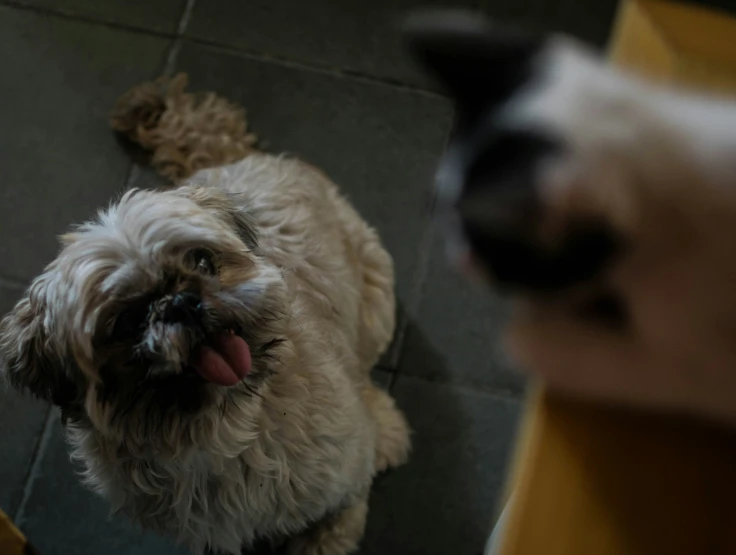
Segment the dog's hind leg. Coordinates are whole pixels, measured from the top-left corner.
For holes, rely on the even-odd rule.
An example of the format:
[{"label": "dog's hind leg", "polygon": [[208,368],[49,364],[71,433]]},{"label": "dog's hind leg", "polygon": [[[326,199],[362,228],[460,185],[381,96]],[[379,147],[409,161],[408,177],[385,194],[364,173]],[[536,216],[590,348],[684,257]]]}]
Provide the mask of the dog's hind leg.
[{"label": "dog's hind leg", "polygon": [[358,351],[366,377],[378,361],[381,354],[386,351],[392,339],[396,321],[396,306],[394,290],[394,272],[392,259],[381,243],[377,233],[355,215],[355,219],[358,229],[353,230],[363,275],[360,305],[359,340]]},{"label": "dog's hind leg", "polygon": [[347,235],[353,239],[362,273],[358,351],[361,363],[361,369],[365,382],[362,386],[363,399],[376,424],[375,469],[377,473],[402,464],[407,460],[410,449],[410,431],[404,416],[386,392],[370,383],[370,372],[391,342],[395,328],[396,308],[394,289],[394,272],[392,259],[381,243],[376,231],[367,225],[341,197],[337,202],[342,206]]},{"label": "dog's hind leg", "polygon": [[375,461],[374,465],[376,473],[382,472],[390,468],[398,467],[407,461],[411,446],[409,426],[402,412],[397,408],[393,399],[388,393],[375,386],[367,386],[363,393],[363,399],[371,412],[376,423]]},{"label": "dog's hind leg", "polygon": [[306,532],[290,541],[286,551],[287,555],[346,555],[357,550],[359,542],[364,533],[368,511],[367,494],[358,499],[355,503],[333,516],[328,517]]}]

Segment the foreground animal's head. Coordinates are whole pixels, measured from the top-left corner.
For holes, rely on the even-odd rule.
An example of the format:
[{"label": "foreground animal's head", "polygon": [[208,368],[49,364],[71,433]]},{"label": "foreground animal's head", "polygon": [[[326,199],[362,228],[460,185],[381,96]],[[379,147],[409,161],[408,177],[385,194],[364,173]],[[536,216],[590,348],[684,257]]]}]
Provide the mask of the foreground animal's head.
[{"label": "foreground animal's head", "polygon": [[273,358],[282,338],[284,294],[281,272],[258,255],[255,231],[229,195],[211,188],[187,187],[165,192],[131,191],[95,220],[64,236],[61,252],[1,323],[0,354],[9,383],[57,405],[73,419],[88,422],[103,434],[142,448],[175,449],[195,441],[233,396],[253,394],[272,371]]},{"label": "foreground animal's head", "polygon": [[489,23],[469,14],[440,12],[415,15],[405,28],[411,50],[419,61],[442,84],[456,104],[456,129],[441,163],[438,178],[439,206],[448,221],[455,256],[470,262],[497,285],[526,292],[546,294],[560,292],[597,279],[626,256],[646,248],[649,255],[667,246],[678,231],[709,228],[701,220],[733,202],[733,155],[736,150],[736,106],[729,101],[670,90],[651,84],[608,64],[604,59],[564,36],[535,36]]}]

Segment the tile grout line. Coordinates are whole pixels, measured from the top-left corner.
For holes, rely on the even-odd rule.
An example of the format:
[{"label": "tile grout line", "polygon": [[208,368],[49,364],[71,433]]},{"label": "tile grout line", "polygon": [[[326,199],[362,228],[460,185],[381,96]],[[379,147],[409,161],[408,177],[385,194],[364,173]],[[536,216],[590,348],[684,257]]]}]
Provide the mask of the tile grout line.
[{"label": "tile grout line", "polygon": [[196,0],[186,0],[186,2],[179,21],[176,32],[177,36],[183,36],[190,22],[195,5]]},{"label": "tile grout line", "polygon": [[212,40],[189,36],[184,36],[183,40],[191,43],[209,48],[238,57],[259,62],[270,63],[277,66],[336,77],[376,86],[383,86],[401,91],[438,99],[447,100],[447,96],[439,92],[413,85],[397,80],[363,73],[358,70],[350,69],[291,59],[261,51],[250,50],[229,45]]},{"label": "tile grout line", "polygon": [[[169,32],[143,28],[106,19],[100,19],[57,8],[32,6],[20,0],[0,0],[0,7],[6,7],[88,24],[104,26],[115,30],[135,33],[165,39],[173,39],[177,41],[176,55],[183,42],[187,42],[216,49],[242,58],[264,63],[269,63],[277,66],[330,76],[353,81],[391,88],[402,92],[415,94],[438,99],[447,99],[442,93],[405,83],[401,81],[363,73],[357,70],[330,66],[285,58],[258,51],[251,51],[211,40],[181,35]],[[188,0],[182,14],[190,18],[194,4],[194,0]],[[175,55],[170,51],[169,56]],[[180,18],[180,24],[184,21]]]},{"label": "tile grout line", "polygon": [[[196,0],[186,0],[178,21],[175,34],[168,37],[172,39],[172,43],[166,54],[164,63],[161,72],[163,75],[170,76],[173,72],[179,52],[181,47],[183,35],[190,21]],[[132,160],[123,182],[124,189],[130,189],[137,179],[140,173],[140,166]]]},{"label": "tile grout line", "polygon": [[[417,310],[420,305],[426,284],[430,263],[435,232],[434,219],[434,213],[437,197],[436,188],[433,184],[424,223],[419,243],[416,275],[414,277],[412,290],[414,293],[407,303],[406,314],[397,328],[395,340],[398,346],[397,351],[392,358],[391,362],[396,368],[391,386],[400,372],[400,362],[404,348],[404,343],[411,314]],[[447,148],[453,129],[455,116],[453,111],[449,127],[446,132],[446,136],[442,146],[441,153]]]},{"label": "tile grout line", "polygon": [[162,74],[169,76],[172,74],[184,39],[184,34],[189,23],[195,6],[196,0],[187,0],[180,16],[175,35],[174,41],[171,48],[168,53]]},{"label": "tile grout line", "polygon": [[25,512],[36,481],[40,474],[40,466],[50,440],[53,429],[54,416],[56,412],[53,406],[48,406],[43,429],[32,458],[31,464],[24,483],[22,497],[14,516],[14,520],[18,528],[22,528],[25,520]]},{"label": "tile grout line", "polygon": [[96,18],[57,7],[37,6],[29,4],[22,0],[0,0],[0,7],[6,7],[47,16],[51,16],[66,20],[101,26],[117,30],[119,30],[161,38],[170,38],[176,35],[170,32],[143,28],[133,25],[102,18]]}]

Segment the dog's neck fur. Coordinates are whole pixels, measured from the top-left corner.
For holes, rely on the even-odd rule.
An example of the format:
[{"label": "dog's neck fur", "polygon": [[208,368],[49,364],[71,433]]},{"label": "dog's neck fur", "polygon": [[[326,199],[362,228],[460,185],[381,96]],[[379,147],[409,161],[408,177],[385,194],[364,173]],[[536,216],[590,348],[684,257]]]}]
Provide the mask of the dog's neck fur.
[{"label": "dog's neck fur", "polygon": [[[176,536],[198,553],[213,545],[224,546],[232,552],[265,536],[274,540],[300,531],[310,524],[315,506],[335,507],[347,502],[343,495],[346,490],[361,491],[368,488],[374,453],[364,450],[373,431],[369,425],[357,435],[349,422],[319,434],[305,433],[304,425],[323,409],[326,401],[341,404],[333,410],[345,417],[364,409],[349,396],[334,398],[334,390],[352,389],[344,375],[329,368],[319,370],[318,361],[310,360],[309,350],[285,342],[279,351],[280,367],[254,395],[241,387],[230,395],[219,413],[206,412],[202,421],[190,424],[191,442],[176,453],[156,453],[149,445],[131,446],[129,442],[106,436],[86,422],[72,422],[68,428],[73,458],[85,463],[84,481],[109,499],[114,512],[122,512],[147,527]],[[341,451],[349,447],[352,455],[343,459],[339,469],[312,456],[324,453],[329,444],[339,444]],[[312,470],[321,465],[324,469],[322,482],[301,477],[301,470]],[[296,467],[290,463],[296,456],[304,463]],[[304,507],[303,514],[295,514],[295,507]]]}]

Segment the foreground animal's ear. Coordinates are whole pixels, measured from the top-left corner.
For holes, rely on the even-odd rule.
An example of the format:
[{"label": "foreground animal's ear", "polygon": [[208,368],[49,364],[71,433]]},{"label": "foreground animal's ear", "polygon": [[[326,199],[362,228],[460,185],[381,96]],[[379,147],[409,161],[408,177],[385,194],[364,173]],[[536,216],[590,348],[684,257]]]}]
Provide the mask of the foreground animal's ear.
[{"label": "foreground animal's ear", "polygon": [[254,226],[247,213],[237,203],[233,194],[210,187],[203,187],[192,185],[179,188],[179,192],[183,194],[195,202],[200,206],[215,213],[229,225],[233,228],[243,242],[252,250],[257,249],[257,235]]},{"label": "foreground animal's ear", "polygon": [[77,399],[79,390],[76,384],[69,376],[64,357],[55,346],[46,325],[47,312],[44,291],[46,286],[43,276],[35,281],[26,294],[0,324],[0,371],[4,374],[10,385],[21,391],[26,390],[38,397],[65,409],[69,408]]},{"label": "foreground animal's ear", "polygon": [[470,117],[477,116],[485,108],[504,100],[529,78],[535,55],[542,50],[543,39],[507,27],[501,28],[494,27],[480,17],[466,12],[444,11],[427,11],[414,14],[407,19],[403,28],[408,48],[414,56],[440,83],[456,101],[460,112]]}]

